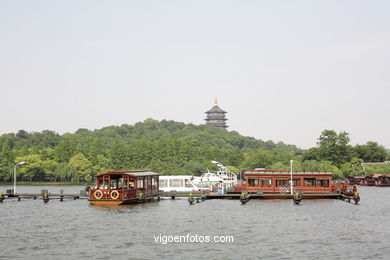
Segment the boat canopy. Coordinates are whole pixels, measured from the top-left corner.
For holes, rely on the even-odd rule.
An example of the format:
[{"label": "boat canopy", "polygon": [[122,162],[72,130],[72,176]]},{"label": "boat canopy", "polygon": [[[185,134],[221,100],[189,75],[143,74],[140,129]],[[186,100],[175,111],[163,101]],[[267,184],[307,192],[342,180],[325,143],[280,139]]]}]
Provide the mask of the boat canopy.
[{"label": "boat canopy", "polygon": [[127,171],[109,171],[106,173],[96,175],[97,177],[105,175],[126,175],[135,177],[150,176],[157,176],[160,174],[158,173],[152,172],[148,170],[131,170]]}]

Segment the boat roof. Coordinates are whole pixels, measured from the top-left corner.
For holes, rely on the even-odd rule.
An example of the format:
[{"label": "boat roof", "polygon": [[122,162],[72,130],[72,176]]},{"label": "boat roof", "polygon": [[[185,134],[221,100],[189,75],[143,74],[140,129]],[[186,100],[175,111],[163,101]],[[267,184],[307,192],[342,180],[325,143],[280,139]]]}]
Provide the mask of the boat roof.
[{"label": "boat roof", "polygon": [[195,176],[189,175],[168,175],[170,176],[166,175],[162,175],[161,177],[160,175],[160,179],[189,179],[194,177]]},{"label": "boat roof", "polygon": [[106,173],[104,173],[96,175],[97,176],[110,175],[123,175],[123,174],[136,177],[145,176],[158,176],[159,174],[160,173],[156,173],[149,170],[128,170],[124,171],[109,171]]},{"label": "boat roof", "polygon": [[258,175],[258,174],[277,175],[283,175],[290,174],[292,173],[294,175],[333,175],[333,172],[329,171],[290,171],[272,170],[251,170],[249,171],[245,171],[245,174]]}]

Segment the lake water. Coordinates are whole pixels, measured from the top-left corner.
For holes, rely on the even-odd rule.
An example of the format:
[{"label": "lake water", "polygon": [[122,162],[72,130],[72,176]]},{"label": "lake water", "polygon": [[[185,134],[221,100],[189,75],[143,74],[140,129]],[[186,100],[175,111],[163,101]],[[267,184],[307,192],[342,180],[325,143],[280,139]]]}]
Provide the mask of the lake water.
[{"label": "lake water", "polygon": [[[242,206],[238,200],[210,200],[190,206],[186,199],[166,199],[156,202],[125,206],[92,206],[85,200],[67,200],[63,202],[53,200],[46,204],[39,200],[6,200],[0,204],[0,259],[390,259],[390,188],[359,187],[361,197],[360,206],[338,200],[303,200],[300,206],[295,205],[289,200],[253,200]],[[190,239],[220,236],[232,236],[235,241],[226,243],[206,242],[163,243],[170,236],[182,236]],[[38,192],[42,189],[47,189],[51,192],[58,192],[63,188],[65,193],[77,193],[84,187],[78,186],[57,186],[53,187],[19,186],[17,192]],[[11,187],[0,186],[2,192]],[[163,238],[159,243],[154,239]]]}]

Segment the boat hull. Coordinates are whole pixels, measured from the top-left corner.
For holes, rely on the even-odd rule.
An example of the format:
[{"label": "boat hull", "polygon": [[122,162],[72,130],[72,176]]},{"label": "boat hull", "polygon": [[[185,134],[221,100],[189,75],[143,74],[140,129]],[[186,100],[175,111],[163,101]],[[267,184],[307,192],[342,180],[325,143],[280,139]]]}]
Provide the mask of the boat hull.
[{"label": "boat hull", "polygon": [[[248,196],[252,199],[293,199],[293,195],[289,194],[273,193],[262,193],[264,194],[249,193]],[[301,195],[303,200],[304,199],[335,199],[340,198],[341,194],[335,193],[305,193]],[[220,194],[212,193],[214,194],[210,194],[206,195],[206,198],[209,199],[228,198],[233,199],[239,199],[241,195],[242,194],[236,193]]]},{"label": "boat hull", "polygon": [[153,198],[146,198],[142,200],[136,199],[118,200],[108,200],[100,199],[102,200],[91,199],[87,200],[93,205],[100,205],[104,206],[117,205],[133,204],[140,203],[149,202],[153,200]]}]

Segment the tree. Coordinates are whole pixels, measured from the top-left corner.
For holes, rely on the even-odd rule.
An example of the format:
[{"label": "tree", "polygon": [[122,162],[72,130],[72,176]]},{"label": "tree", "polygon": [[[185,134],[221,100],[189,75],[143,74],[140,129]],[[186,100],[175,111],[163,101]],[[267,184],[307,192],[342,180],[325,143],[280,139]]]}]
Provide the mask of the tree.
[{"label": "tree", "polygon": [[249,152],[245,154],[244,160],[241,165],[241,168],[253,169],[258,168],[265,168],[271,165],[272,163],[272,155],[268,152],[261,149],[259,149],[252,152]]},{"label": "tree", "polygon": [[385,161],[387,157],[387,153],[386,149],[382,146],[378,145],[378,143],[370,141],[366,143],[368,144],[362,145],[357,145],[353,147],[353,151],[356,153],[357,157],[361,158],[364,162],[381,162]]},{"label": "tree", "polygon": [[42,180],[44,176],[44,164],[39,154],[29,154],[29,155],[17,157],[15,162],[19,162],[23,161],[27,163],[21,167],[19,167],[19,171],[20,177],[29,179],[30,181],[37,180]]},{"label": "tree", "polygon": [[363,160],[359,158],[355,157],[349,162],[347,162],[341,165],[340,170],[344,178],[349,178],[347,177],[361,175],[362,171],[361,162],[362,164]]},{"label": "tree", "polygon": [[13,156],[11,148],[11,143],[9,139],[10,138],[5,138],[3,141],[0,152],[0,180],[3,179],[9,179],[10,175],[11,174],[9,174],[12,168],[13,158]]},{"label": "tree", "polygon": [[118,139],[114,142],[112,149],[110,150],[109,157],[111,164],[111,168],[115,170],[126,170],[127,166],[129,163],[129,156],[130,154],[129,149],[126,143]]},{"label": "tree", "polygon": [[76,174],[73,179],[72,181],[76,181],[79,182],[81,177],[82,178],[86,181],[91,181],[92,179],[91,172],[92,174],[92,166],[88,159],[83,155],[83,154],[79,153],[70,158],[69,163],[68,163],[70,167],[72,167],[76,170]]},{"label": "tree", "polygon": [[317,159],[320,160],[330,161],[335,165],[340,165],[351,160],[351,148],[348,144],[350,140],[348,132],[341,132],[338,134],[333,130],[323,130],[319,138],[317,143],[318,147],[316,151],[315,151],[318,157]]},{"label": "tree", "polygon": [[69,160],[73,155],[75,150],[75,146],[72,143],[67,137],[66,139],[62,139],[57,147],[55,148],[56,158],[58,162],[68,162]]}]

